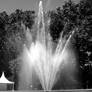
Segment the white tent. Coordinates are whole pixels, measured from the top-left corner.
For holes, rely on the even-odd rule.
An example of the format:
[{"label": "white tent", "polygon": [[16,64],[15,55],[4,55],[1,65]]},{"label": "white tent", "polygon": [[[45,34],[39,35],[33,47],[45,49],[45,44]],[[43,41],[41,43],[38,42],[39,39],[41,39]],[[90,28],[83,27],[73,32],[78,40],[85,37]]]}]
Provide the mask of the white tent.
[{"label": "white tent", "polygon": [[14,84],[14,82],[12,82],[7,79],[6,78],[4,74],[4,73],[3,71],[1,78],[0,79],[0,83],[12,84]]},{"label": "white tent", "polygon": [[1,78],[0,79],[0,91],[7,91],[7,85],[10,84],[8,85],[13,85],[12,88],[13,92],[14,90],[14,82],[9,81],[5,76],[3,71]]}]

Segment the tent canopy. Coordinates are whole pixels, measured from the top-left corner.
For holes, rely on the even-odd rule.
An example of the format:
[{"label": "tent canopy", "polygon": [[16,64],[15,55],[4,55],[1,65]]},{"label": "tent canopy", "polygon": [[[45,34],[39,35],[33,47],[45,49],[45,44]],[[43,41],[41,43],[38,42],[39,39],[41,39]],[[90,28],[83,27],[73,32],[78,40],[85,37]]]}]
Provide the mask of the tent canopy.
[{"label": "tent canopy", "polygon": [[0,79],[0,83],[12,84],[14,84],[14,82],[9,81],[5,76],[3,71],[1,78]]}]

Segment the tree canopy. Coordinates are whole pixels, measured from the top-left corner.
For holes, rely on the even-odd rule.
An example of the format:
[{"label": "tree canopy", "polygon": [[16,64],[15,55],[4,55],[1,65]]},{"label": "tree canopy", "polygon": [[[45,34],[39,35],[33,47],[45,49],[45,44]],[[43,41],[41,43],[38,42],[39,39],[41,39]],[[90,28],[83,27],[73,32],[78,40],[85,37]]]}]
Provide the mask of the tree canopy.
[{"label": "tree canopy", "polygon": [[[82,84],[83,88],[89,87],[87,88],[92,88],[91,84],[92,80],[92,79],[89,78],[92,76],[92,47],[91,49],[92,43],[92,31],[91,33],[92,29],[92,1],[90,0],[82,0],[77,4],[70,0],[66,2],[65,3],[62,8],[58,7],[57,9],[50,12],[48,12],[51,18],[51,23],[50,28],[53,39],[58,39],[58,36],[55,36],[61,33],[63,31],[64,34],[68,36],[68,34],[69,36],[72,30],[74,30],[76,31],[75,32],[74,38],[76,42],[74,46],[76,47],[78,54],[79,58],[80,70],[83,72],[81,72],[84,77],[83,79],[82,77]],[[77,28],[79,30],[76,30],[75,29]]]}]

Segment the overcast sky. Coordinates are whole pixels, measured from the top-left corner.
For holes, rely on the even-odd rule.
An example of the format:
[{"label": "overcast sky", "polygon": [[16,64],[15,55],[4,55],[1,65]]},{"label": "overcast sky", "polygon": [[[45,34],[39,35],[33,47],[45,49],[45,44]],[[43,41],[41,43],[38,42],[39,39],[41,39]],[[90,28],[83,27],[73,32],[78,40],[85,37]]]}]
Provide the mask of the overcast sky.
[{"label": "overcast sky", "polygon": [[[0,0],[0,12],[4,10],[8,12],[9,13],[13,12],[15,9],[19,9],[28,10],[35,10],[37,13],[38,9],[38,5],[40,0]],[[55,7],[62,6],[63,5],[65,0],[42,0],[43,2],[43,4],[46,10],[51,9],[55,9]],[[79,2],[79,0],[78,0],[74,0],[72,1]]]}]

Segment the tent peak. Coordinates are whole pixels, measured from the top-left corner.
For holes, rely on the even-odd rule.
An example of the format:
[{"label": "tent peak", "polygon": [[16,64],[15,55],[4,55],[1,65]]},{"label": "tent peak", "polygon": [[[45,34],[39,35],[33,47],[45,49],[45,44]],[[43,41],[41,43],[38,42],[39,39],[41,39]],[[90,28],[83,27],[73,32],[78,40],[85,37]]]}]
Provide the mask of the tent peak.
[{"label": "tent peak", "polygon": [[0,79],[0,83],[12,84],[14,84],[14,82],[9,81],[5,76],[4,72],[2,72],[2,75]]}]

